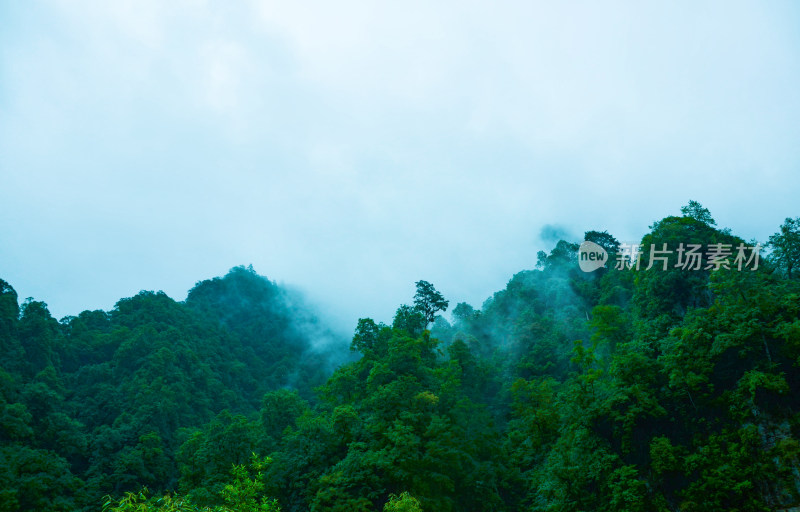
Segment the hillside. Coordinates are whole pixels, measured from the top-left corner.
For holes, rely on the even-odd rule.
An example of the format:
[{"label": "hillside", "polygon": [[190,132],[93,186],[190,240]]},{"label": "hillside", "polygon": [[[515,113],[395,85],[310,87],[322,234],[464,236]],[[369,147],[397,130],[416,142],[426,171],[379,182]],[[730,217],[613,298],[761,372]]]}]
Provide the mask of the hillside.
[{"label": "hillside", "polygon": [[[197,283],[183,303],[150,291],[119,301],[112,311],[88,311],[57,321],[40,301],[20,301],[10,283],[0,282],[0,511],[136,510],[433,511],[768,511],[800,505],[800,220],[787,219],[758,255],[754,245],[717,226],[707,210],[692,201],[681,213],[655,222],[641,241],[641,265],[625,257],[626,246],[604,231],[588,231],[584,237],[606,250],[610,264],[594,272],[580,271],[577,244],[562,240],[540,257],[536,269],[521,271],[479,308],[463,303],[453,305],[425,280],[417,282],[417,294],[398,309],[391,326],[361,318],[349,343],[338,338],[299,297],[245,267],[234,267],[226,276]],[[690,246],[703,247],[691,261]]]}]

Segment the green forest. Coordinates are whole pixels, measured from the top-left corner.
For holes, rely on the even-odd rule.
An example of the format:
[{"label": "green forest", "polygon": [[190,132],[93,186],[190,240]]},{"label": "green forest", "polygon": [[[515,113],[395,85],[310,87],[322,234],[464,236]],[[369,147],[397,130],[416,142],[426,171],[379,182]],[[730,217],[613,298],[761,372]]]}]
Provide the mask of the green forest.
[{"label": "green forest", "polygon": [[[654,222],[640,241],[642,265],[620,266],[622,245],[604,230],[587,231],[583,237],[608,251],[609,265],[591,273],[578,268],[578,244],[562,239],[478,307],[442,295],[430,281],[416,281],[416,294],[398,307],[390,325],[362,317],[348,337],[339,336],[299,294],[258,274],[252,267],[233,267],[225,276],[198,282],[182,302],[149,290],[119,301],[111,311],[86,311],[57,320],[44,302],[19,297],[10,283],[0,280],[0,511],[281,511],[285,512],[648,511],[775,511],[800,507],[800,218],[787,218],[766,241],[758,259],[745,267],[735,265],[736,247],[757,245],[717,226],[709,211],[693,201],[673,215]],[[648,269],[647,255],[690,245],[731,249],[724,263],[703,252],[696,268],[685,268],[676,250]]]}]

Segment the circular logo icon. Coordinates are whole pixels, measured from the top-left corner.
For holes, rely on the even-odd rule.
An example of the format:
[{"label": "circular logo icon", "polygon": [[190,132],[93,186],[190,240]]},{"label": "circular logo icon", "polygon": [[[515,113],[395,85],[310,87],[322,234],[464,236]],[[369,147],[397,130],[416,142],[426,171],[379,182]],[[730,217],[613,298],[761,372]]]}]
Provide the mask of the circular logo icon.
[{"label": "circular logo icon", "polygon": [[599,268],[604,267],[608,259],[607,251],[601,246],[593,242],[587,241],[583,241],[579,247],[578,254],[578,258],[580,269],[585,272],[593,272]]}]

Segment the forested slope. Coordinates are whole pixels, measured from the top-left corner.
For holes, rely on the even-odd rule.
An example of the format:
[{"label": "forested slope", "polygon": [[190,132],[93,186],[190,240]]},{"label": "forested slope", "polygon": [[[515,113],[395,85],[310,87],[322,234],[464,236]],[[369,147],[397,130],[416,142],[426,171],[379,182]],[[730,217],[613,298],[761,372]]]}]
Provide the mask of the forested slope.
[{"label": "forested slope", "polygon": [[[391,325],[360,319],[348,352],[295,295],[240,266],[225,277],[199,283],[182,303],[149,291],[119,302],[111,312],[88,312],[56,322],[39,301],[20,303],[12,287],[3,281],[0,297],[0,510],[197,510],[371,511],[375,510],[476,511],[767,511],[800,505],[800,221],[787,218],[759,258],[737,266],[737,248],[754,246],[716,225],[707,210],[692,201],[681,213],[655,222],[641,241],[642,265],[615,269],[625,247],[605,231],[589,231],[584,237],[607,250],[611,264],[590,274],[578,269],[577,245],[563,240],[538,260],[537,269],[522,271],[478,309],[462,302],[452,308],[451,323],[438,315],[451,305],[429,282],[417,282],[417,296],[399,308]],[[691,246],[730,248],[727,266],[712,249],[702,253],[696,268],[686,265],[687,253],[674,250]],[[647,269],[650,252],[664,257]]]},{"label": "forested slope", "polygon": [[6,282],[0,282],[0,442],[0,510],[98,510],[103,495],[138,490],[144,485],[158,491],[176,488],[180,475],[180,447],[192,437],[190,429],[237,414],[252,414],[260,409],[266,393],[290,387],[306,398],[330,373],[331,358],[322,351],[337,348],[334,336],[321,325],[296,297],[244,267],[235,268],[225,277],[197,283],[185,302],[176,302],[162,293],[145,292],[119,301],[111,312],[89,311],[56,322],[42,302],[27,300],[20,307],[14,289]]}]

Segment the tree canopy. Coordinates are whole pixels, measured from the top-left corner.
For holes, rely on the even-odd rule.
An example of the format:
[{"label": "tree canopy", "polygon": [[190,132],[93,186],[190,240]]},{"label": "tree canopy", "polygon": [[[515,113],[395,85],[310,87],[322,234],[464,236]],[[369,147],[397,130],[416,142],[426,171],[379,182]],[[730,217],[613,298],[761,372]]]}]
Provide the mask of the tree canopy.
[{"label": "tree canopy", "polygon": [[[111,311],[88,311],[56,321],[42,301],[20,300],[9,282],[0,284],[0,511],[408,511],[768,511],[800,506],[800,289],[800,218],[788,219],[769,240],[765,255],[725,229],[718,229],[708,210],[692,200],[680,213],[655,222],[641,240],[642,265],[608,265],[601,273],[582,273],[576,260],[577,244],[563,240],[538,256],[537,269],[520,271],[477,309],[462,301],[454,308],[451,323],[440,315],[450,303],[429,281],[417,281],[412,305],[399,305],[391,325],[369,318],[359,319],[348,347],[299,297],[246,267],[235,267],[226,276],[199,282],[181,303],[160,292],[145,292],[120,300]],[[584,237],[616,255],[624,247],[607,231],[590,230]],[[737,246],[751,246],[761,263],[742,267],[733,264]],[[689,247],[698,247],[696,265],[685,265]],[[336,340],[323,352],[315,341],[322,338]],[[661,258],[655,266],[646,264],[650,254]],[[720,261],[722,249],[729,250],[727,266]]]}]

